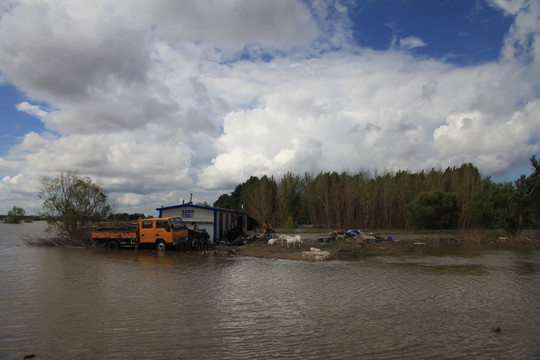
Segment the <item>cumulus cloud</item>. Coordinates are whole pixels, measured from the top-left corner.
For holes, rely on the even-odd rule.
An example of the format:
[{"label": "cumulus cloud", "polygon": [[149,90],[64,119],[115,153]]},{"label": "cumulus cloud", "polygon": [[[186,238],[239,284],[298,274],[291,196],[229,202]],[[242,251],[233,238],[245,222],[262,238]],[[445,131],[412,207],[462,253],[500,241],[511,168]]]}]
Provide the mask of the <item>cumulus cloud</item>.
[{"label": "cumulus cloud", "polygon": [[14,84],[24,89],[30,95],[55,104],[61,101],[82,99],[93,94],[119,87],[139,84],[144,85],[147,67],[150,63],[144,33],[120,21],[94,13],[95,17],[85,18],[76,4],[48,1],[38,3],[23,2],[2,17],[2,28],[0,62],[3,71]]},{"label": "cumulus cloud", "polygon": [[491,3],[503,9],[509,16],[513,16],[515,20],[508,34],[506,35],[505,42],[502,52],[503,56],[506,61],[512,61],[517,60],[528,63],[532,62],[537,76],[540,75],[540,59],[538,56],[540,49],[539,45],[540,41],[540,28],[538,25],[540,22],[540,3],[536,1],[518,0],[514,1],[502,0],[491,0]]},{"label": "cumulus cloud", "polygon": [[351,46],[352,26],[345,2],[304,1],[190,1],[70,2],[49,0],[0,7],[4,12],[0,21],[0,68],[3,77],[27,94],[28,101],[20,102],[16,109],[39,118],[48,130],[43,133],[29,132],[11,149],[10,157],[0,158],[2,203],[33,198],[42,176],[54,176],[58,171],[71,170],[97,178],[111,194],[122,210],[151,212],[158,206],[175,204],[192,192],[197,200],[211,202],[251,176],[327,171],[416,170],[472,162],[486,175],[501,174],[539,149],[540,126],[538,28],[540,9],[536,2],[490,1],[516,20],[506,37],[500,61],[462,67],[427,57],[417,58],[409,50],[429,45],[416,36],[405,37],[385,52]]}]

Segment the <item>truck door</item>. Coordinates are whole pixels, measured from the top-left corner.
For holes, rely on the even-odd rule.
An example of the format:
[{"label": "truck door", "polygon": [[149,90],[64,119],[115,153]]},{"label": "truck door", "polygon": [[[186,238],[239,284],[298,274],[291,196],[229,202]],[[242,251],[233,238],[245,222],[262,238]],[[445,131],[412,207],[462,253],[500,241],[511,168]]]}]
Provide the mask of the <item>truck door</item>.
[{"label": "truck door", "polygon": [[139,237],[140,243],[151,244],[155,243],[156,239],[154,228],[154,221],[152,220],[141,220],[140,226],[139,229]]},{"label": "truck door", "polygon": [[156,227],[155,231],[156,235],[156,239],[160,239],[164,240],[167,244],[171,244],[173,243],[173,239],[171,226],[168,220],[156,220]]}]

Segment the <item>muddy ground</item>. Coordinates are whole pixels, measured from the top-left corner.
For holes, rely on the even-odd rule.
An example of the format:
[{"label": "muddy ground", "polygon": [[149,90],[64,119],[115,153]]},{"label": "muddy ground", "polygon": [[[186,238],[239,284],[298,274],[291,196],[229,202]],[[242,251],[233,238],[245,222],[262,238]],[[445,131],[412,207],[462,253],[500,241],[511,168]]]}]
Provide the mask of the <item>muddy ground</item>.
[{"label": "muddy ground", "polygon": [[230,246],[222,245],[216,246],[215,252],[225,256],[246,256],[311,261],[341,259],[345,260],[354,259],[359,259],[371,256],[397,256],[411,254],[423,254],[467,247],[482,249],[540,249],[540,231],[525,232],[518,236],[510,236],[494,231],[472,231],[458,232],[452,231],[430,232],[386,231],[370,233],[370,237],[342,237],[332,241],[331,231],[298,230],[279,233],[289,235],[300,235],[304,244],[298,248],[287,247],[286,245],[269,245],[261,239],[246,242],[244,246]]}]

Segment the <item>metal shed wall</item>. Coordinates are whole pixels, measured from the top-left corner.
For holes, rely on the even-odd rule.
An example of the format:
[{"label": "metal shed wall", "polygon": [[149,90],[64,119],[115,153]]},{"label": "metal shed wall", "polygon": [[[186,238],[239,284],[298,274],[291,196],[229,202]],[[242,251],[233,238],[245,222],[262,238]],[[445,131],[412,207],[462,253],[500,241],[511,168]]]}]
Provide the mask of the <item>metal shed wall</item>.
[{"label": "metal shed wall", "polygon": [[247,232],[247,213],[227,209],[223,209],[192,204],[188,204],[178,205],[159,208],[155,209],[159,212],[159,217],[164,217],[177,216],[181,217],[189,228],[198,230],[205,229],[213,240],[219,240],[225,235],[227,231],[236,226],[240,225],[243,231]]}]

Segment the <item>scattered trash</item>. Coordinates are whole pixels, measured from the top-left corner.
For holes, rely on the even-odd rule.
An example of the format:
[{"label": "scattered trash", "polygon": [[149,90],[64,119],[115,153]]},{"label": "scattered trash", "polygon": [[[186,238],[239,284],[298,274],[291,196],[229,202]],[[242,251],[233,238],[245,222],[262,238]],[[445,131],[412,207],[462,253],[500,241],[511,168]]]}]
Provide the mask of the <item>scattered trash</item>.
[{"label": "scattered trash", "polygon": [[320,252],[321,250],[321,249],[313,247],[311,247],[310,250],[312,252]]},{"label": "scattered trash", "polygon": [[309,249],[316,249],[319,251],[306,251],[302,253],[305,258],[310,262],[315,261],[322,261],[328,259],[330,256],[330,252],[326,251],[321,251],[320,249],[314,248]]},{"label": "scattered trash", "polygon": [[348,230],[345,234],[346,237],[355,237],[360,235],[362,233],[358,230]]},{"label": "scattered trash", "polygon": [[399,240],[394,239],[390,236],[384,239],[384,237],[369,231],[355,230],[349,230],[345,231],[333,231],[329,233],[329,238],[325,239],[319,239],[319,242],[323,242],[341,240],[352,242],[354,241],[363,243],[380,242],[386,241],[390,244]]}]

